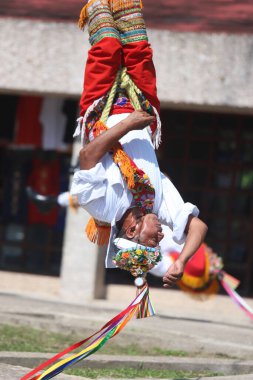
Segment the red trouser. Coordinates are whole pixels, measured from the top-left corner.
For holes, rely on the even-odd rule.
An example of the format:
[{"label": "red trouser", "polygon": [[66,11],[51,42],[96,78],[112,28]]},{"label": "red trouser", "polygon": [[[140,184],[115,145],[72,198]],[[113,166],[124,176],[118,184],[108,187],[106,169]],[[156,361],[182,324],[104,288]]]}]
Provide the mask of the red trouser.
[{"label": "red trouser", "polygon": [[160,103],[157,97],[155,68],[152,59],[152,50],[149,43],[145,41],[130,43],[123,46],[117,38],[105,37],[89,50],[84,77],[84,87],[80,102],[80,113],[82,117],[90,105],[97,99],[105,95],[111,88],[121,64],[126,68],[133,81],[149,101],[159,112],[160,108]]}]

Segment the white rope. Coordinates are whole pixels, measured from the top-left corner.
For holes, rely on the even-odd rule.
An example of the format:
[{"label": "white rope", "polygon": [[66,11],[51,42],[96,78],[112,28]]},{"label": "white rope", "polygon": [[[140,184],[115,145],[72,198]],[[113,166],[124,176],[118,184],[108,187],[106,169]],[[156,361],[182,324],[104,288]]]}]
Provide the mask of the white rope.
[{"label": "white rope", "polygon": [[159,115],[158,112],[154,106],[152,106],[153,109],[156,117],[157,123],[157,127],[155,133],[153,134],[152,141],[153,145],[155,149],[158,149],[161,142],[162,141],[161,138],[162,131],[161,130],[161,120]]}]

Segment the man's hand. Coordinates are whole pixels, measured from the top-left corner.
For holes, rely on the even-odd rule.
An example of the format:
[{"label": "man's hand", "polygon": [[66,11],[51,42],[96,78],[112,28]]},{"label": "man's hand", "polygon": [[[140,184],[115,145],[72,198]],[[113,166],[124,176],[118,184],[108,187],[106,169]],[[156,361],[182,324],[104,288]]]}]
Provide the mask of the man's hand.
[{"label": "man's hand", "polygon": [[130,114],[127,118],[122,121],[124,123],[126,123],[128,130],[129,131],[136,130],[140,130],[144,128],[153,123],[154,123],[155,119],[155,117],[154,116],[150,116],[147,112],[141,110],[139,111],[135,111]]},{"label": "man's hand", "polygon": [[109,152],[112,148],[124,135],[133,130],[142,129],[155,121],[155,117],[151,116],[147,113],[143,111],[134,111],[134,112],[114,126],[103,133],[90,142],[90,143],[81,149],[80,154],[80,170],[88,170],[94,167],[101,159],[105,153]]},{"label": "man's hand", "polygon": [[184,265],[180,260],[176,260],[169,268],[164,277],[163,278],[164,285],[162,286],[166,288],[171,287],[179,280],[180,280],[183,274],[184,269]]}]

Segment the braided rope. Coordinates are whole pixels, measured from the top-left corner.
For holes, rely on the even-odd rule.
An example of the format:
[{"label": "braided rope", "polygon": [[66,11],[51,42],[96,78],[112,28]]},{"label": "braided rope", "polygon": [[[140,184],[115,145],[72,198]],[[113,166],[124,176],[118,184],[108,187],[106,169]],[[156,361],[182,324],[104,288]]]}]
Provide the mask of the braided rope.
[{"label": "braided rope", "polygon": [[102,113],[100,120],[105,124],[106,124],[108,118],[110,113],[111,107],[112,109],[113,102],[116,92],[118,85],[120,79],[121,69],[117,72],[116,78],[111,89],[105,106]]},{"label": "braided rope", "polygon": [[141,92],[132,80],[127,72],[127,68],[123,68],[121,72],[121,85],[120,83],[121,88],[125,88],[126,90],[130,101],[135,110],[141,110],[141,106],[139,100],[136,94]]},{"label": "braided rope", "polygon": [[106,104],[104,108],[101,116],[100,121],[106,124],[108,118],[112,107],[114,98],[117,90],[117,88],[120,84],[120,87],[125,89],[128,95],[130,101],[135,110],[141,110],[141,106],[137,95],[141,92],[132,80],[127,72],[126,68],[122,68],[124,69],[120,69],[117,73],[116,78],[110,91]]}]

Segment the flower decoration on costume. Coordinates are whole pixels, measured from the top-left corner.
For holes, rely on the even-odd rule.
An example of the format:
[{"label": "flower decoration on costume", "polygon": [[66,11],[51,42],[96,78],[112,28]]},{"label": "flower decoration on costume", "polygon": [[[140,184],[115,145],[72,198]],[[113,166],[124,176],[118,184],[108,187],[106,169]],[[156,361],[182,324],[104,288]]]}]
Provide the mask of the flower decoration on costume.
[{"label": "flower decoration on costume", "polygon": [[150,270],[162,259],[162,255],[160,250],[157,246],[156,248],[146,247],[141,245],[137,245],[137,247],[133,247],[126,249],[120,249],[117,253],[113,258],[113,263],[118,267],[125,270],[129,271],[135,277],[143,275]]}]

